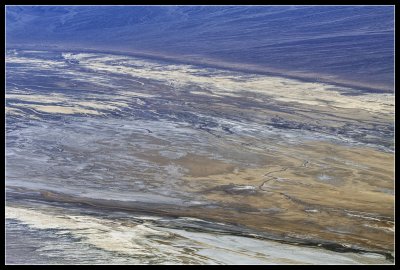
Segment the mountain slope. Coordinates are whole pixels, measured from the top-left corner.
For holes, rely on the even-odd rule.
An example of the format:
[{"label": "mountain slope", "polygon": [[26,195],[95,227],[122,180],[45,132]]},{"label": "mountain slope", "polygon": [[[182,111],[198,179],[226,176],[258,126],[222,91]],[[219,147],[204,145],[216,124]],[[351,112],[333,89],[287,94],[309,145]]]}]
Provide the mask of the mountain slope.
[{"label": "mountain slope", "polygon": [[73,46],[125,51],[141,51],[154,52],[186,60],[211,59],[215,62],[223,62],[255,65],[258,70],[276,71],[313,79],[315,78],[345,83],[377,90],[393,91],[394,49],[394,8],[389,6],[305,6],[155,6],[97,6],[93,7],[63,6],[54,7],[46,6],[7,6],[6,11],[6,30],[7,46],[44,45]]}]

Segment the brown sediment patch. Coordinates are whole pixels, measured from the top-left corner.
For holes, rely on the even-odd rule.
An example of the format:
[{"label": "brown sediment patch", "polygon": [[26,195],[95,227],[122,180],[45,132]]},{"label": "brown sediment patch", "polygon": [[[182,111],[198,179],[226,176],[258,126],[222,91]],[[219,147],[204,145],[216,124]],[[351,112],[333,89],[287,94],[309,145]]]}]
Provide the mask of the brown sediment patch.
[{"label": "brown sediment patch", "polygon": [[220,174],[230,173],[234,171],[235,166],[220,160],[213,159],[208,157],[189,153],[182,157],[176,159],[172,159],[162,156],[156,151],[148,151],[143,153],[135,153],[135,156],[149,161],[157,164],[163,166],[171,164],[177,165],[184,169],[186,175],[192,177],[201,177]]},{"label": "brown sediment patch", "polygon": [[[325,239],[355,245],[388,250],[393,250],[394,196],[387,192],[378,191],[384,189],[393,190],[394,180],[394,160],[393,153],[387,153],[369,148],[357,147],[347,147],[324,142],[311,142],[306,144],[288,147],[282,146],[274,154],[280,165],[268,165],[257,168],[249,168],[232,173],[215,174],[211,176],[186,177],[184,188],[189,191],[196,191],[205,198],[226,207],[223,220],[234,222],[263,231],[302,235],[306,237]],[[259,213],[252,213],[244,211],[236,211],[234,205],[245,205],[254,209],[258,209]],[[238,191],[245,186],[257,188],[257,192],[238,192],[232,188],[237,187]],[[271,212],[267,209],[278,209]],[[217,215],[213,218],[223,218]],[[232,218],[227,217],[229,212]]]},{"label": "brown sediment patch", "polygon": [[219,174],[230,173],[235,170],[235,166],[220,160],[213,159],[203,156],[193,154],[189,153],[189,154],[176,160],[175,163],[184,168],[188,170],[188,175],[195,177],[202,177],[206,176]]}]

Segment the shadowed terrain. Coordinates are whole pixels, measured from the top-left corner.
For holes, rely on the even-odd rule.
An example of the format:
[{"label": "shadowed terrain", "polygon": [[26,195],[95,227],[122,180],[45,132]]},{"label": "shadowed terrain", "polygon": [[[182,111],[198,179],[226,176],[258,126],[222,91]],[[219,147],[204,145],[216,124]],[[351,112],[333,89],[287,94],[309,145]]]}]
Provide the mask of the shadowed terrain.
[{"label": "shadowed terrain", "polygon": [[46,46],[57,46],[64,49],[74,47],[142,53],[161,56],[176,60],[236,68],[245,68],[260,72],[270,72],[304,78],[345,84],[369,89],[373,91],[393,92],[394,52],[394,8],[390,6],[313,6],[189,6],[129,7],[123,6],[99,7],[31,7],[7,7],[6,12],[6,20],[7,46],[31,46],[35,48]]}]

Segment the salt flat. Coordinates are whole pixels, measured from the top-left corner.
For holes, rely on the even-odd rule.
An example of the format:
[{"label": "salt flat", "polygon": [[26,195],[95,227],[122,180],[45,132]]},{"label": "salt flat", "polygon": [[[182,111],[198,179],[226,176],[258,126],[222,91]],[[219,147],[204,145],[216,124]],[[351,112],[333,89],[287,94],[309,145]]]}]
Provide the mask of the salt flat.
[{"label": "salt flat", "polygon": [[[40,239],[42,252],[32,253],[32,260],[41,263],[58,263],[74,256],[53,247],[58,235],[69,235],[62,240],[67,247],[83,245],[92,256],[110,256],[110,263],[289,263],[343,263],[392,263],[394,253],[394,95],[390,93],[370,93],[360,89],[319,82],[308,82],[290,78],[184,64],[103,52],[19,50],[7,51],[6,128],[6,155],[7,219],[11,227],[7,240],[7,261],[24,263],[24,258],[14,255],[19,248],[38,245],[36,240]],[[31,241],[20,243],[14,236],[23,233]],[[92,263],[92,258],[83,256],[81,263]],[[150,255],[156,248],[158,256]]]}]

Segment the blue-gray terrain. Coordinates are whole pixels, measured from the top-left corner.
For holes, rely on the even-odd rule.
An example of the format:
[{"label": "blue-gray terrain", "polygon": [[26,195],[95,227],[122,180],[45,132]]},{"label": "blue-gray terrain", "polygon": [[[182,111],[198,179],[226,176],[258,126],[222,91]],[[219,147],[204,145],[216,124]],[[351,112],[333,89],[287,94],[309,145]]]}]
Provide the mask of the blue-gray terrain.
[{"label": "blue-gray terrain", "polygon": [[142,53],[158,54],[183,61],[198,62],[228,66],[243,67],[260,72],[270,72],[361,87],[369,90],[393,92],[394,52],[394,7],[390,6],[224,6],[161,6],[157,7],[143,6],[103,6],[87,7],[70,6],[52,7],[8,6],[6,10],[7,47],[28,45],[35,48],[46,45],[56,45],[63,48],[72,46]]},{"label": "blue-gray terrain", "polygon": [[6,172],[6,252],[6,264],[392,264],[394,260],[394,160],[393,19],[393,7],[365,7],[179,6],[149,7],[7,6],[6,11],[6,50],[5,54]]}]

